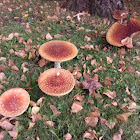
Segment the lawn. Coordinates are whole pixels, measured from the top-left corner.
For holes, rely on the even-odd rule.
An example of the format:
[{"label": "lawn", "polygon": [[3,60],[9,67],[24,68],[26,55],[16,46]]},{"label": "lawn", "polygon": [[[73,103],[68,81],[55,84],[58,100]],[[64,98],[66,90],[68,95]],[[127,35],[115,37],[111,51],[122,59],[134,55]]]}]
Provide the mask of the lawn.
[{"label": "lawn", "polygon": [[[32,110],[32,106],[29,107],[25,113],[11,121],[10,122],[15,126],[15,121],[19,121],[16,130],[18,133],[17,140],[62,140],[67,133],[71,135],[73,140],[85,140],[84,135],[90,135],[94,139],[99,139],[101,136],[103,140],[112,140],[113,135],[121,129],[123,130],[122,140],[140,140],[140,114],[139,116],[140,106],[139,102],[140,94],[140,53],[139,38],[134,39],[134,48],[130,49],[123,47],[115,47],[107,43],[106,38],[106,34],[111,25],[111,23],[106,19],[87,15],[82,17],[79,23],[76,17],[69,20],[67,16],[73,17],[76,13],[62,9],[57,2],[51,1],[39,1],[35,0],[27,1],[17,0],[10,1],[6,0],[0,3],[0,73],[4,73],[5,75],[4,79],[0,81],[0,93],[12,88],[19,87],[26,89],[29,92],[31,100],[35,102],[42,97],[45,97],[39,106],[40,110],[36,115],[41,119],[34,121],[31,114]],[[67,69],[73,74],[76,80],[76,84],[73,90],[67,95],[60,97],[54,97],[43,93],[40,89],[37,81],[41,72],[42,74],[45,70],[55,67],[53,62],[44,61],[39,55],[38,50],[43,43],[50,41],[51,40],[60,40],[69,41],[75,45],[78,49],[78,54],[74,59],[62,63],[62,68]],[[89,77],[101,83],[102,87],[98,89],[91,95],[89,95],[89,90],[81,87],[77,84],[84,82],[84,73]],[[138,17],[139,7],[135,6],[137,1],[128,1],[126,7],[131,9],[132,17]],[[76,113],[72,112],[72,106],[76,101],[82,104],[82,109]],[[0,132],[4,131],[5,135],[4,140],[12,139],[7,130],[0,128]],[[98,120],[96,121],[94,126],[92,120],[84,121],[90,118]],[[52,106],[57,108],[58,115],[56,115]],[[29,129],[32,121],[35,125]],[[51,124],[44,123],[51,120]]]}]

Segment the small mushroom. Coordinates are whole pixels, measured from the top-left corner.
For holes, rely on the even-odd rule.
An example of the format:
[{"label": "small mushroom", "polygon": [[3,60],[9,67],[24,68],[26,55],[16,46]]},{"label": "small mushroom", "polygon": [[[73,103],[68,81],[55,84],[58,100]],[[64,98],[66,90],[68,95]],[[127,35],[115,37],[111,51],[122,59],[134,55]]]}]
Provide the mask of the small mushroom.
[{"label": "small mushroom", "polygon": [[3,93],[2,94],[0,97],[0,114],[1,114],[6,117],[14,117],[18,116],[22,114],[26,111],[28,107],[30,102],[30,98],[29,93],[25,90],[21,88],[13,88],[11,89],[10,89],[6,91]]},{"label": "small mushroom", "polygon": [[52,68],[47,70],[41,74],[38,80],[39,88],[45,93],[52,96],[62,96],[68,94],[73,88],[75,84],[75,81],[73,76],[68,70],[55,68]]},{"label": "small mushroom", "polygon": [[125,26],[119,23],[120,22],[115,22],[108,31],[106,37],[108,43],[112,45],[120,47],[123,46],[125,46],[120,42],[127,37],[129,37],[134,33],[140,31],[140,19],[136,18],[130,18],[130,19],[129,23]]},{"label": "small mushroom", "polygon": [[47,60],[55,62],[55,68],[61,68],[61,67],[60,63],[64,61],[70,60],[72,59],[77,55],[78,51],[76,47],[76,46],[71,43],[66,41],[62,41],[54,40],[55,41],[50,41],[40,46],[39,50],[39,54],[44,58]]},{"label": "small mushroom", "polygon": [[113,12],[113,18],[119,20],[121,20],[121,25],[122,23],[124,18],[125,19],[128,15],[128,11],[122,10],[117,10]]}]

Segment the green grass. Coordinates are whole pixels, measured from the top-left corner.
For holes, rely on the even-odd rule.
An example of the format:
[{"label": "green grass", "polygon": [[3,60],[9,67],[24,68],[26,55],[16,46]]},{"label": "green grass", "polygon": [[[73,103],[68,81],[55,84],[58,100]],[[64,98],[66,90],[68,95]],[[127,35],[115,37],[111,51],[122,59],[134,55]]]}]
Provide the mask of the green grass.
[{"label": "green grass", "polygon": [[[132,58],[140,54],[140,49],[136,46],[133,50],[125,49],[127,52],[123,59],[118,53],[119,48],[109,45],[106,41],[105,36],[101,37],[100,35],[100,31],[107,31],[109,27],[103,24],[103,19],[95,17],[90,17],[89,22],[78,23],[76,20],[75,23],[65,20],[65,17],[69,14],[73,14],[68,12],[60,12],[58,16],[58,21],[49,19],[48,20],[47,15],[52,15],[56,14],[55,9],[56,3],[52,2],[39,2],[38,6],[44,6],[43,9],[39,7],[39,14],[35,16],[34,11],[29,11],[29,8],[35,8],[37,3],[38,2],[34,0],[34,2],[28,6],[24,6],[20,10],[15,8],[20,6],[18,5],[22,5],[26,2],[18,2],[14,3],[11,1],[14,5],[12,12],[8,12],[7,9],[8,3],[5,3],[3,7],[0,11],[3,12],[3,16],[2,23],[4,20],[4,24],[0,23],[1,30],[0,31],[0,35],[7,37],[10,33],[15,32],[21,33],[19,37],[23,37],[25,42],[30,38],[34,43],[30,46],[37,51],[36,46],[48,41],[48,40],[42,38],[42,34],[50,33],[52,36],[58,34],[63,35],[58,40],[68,40],[75,44],[79,51],[77,56],[72,60],[62,63],[62,67],[66,69],[70,66],[75,67],[73,66],[78,65],[81,73],[85,72],[84,71],[83,66],[86,62],[87,70],[91,70],[90,76],[93,75],[92,71],[97,67],[91,64],[91,60],[96,59],[97,62],[107,70],[99,71],[97,73],[99,77],[99,82],[103,84],[105,77],[109,77],[114,79],[110,87],[105,86],[101,89],[97,90],[103,97],[104,100],[101,104],[101,99],[97,99],[90,97],[87,90],[80,89],[78,90],[74,88],[71,93],[60,98],[54,97],[49,96],[45,94],[39,89],[37,81],[39,77],[40,73],[47,69],[51,68],[55,65],[53,63],[49,63],[42,68],[40,68],[38,62],[41,58],[39,55],[38,60],[35,61],[35,58],[28,59],[30,51],[26,52],[27,57],[23,58],[12,54],[9,55],[9,50],[12,49],[16,52],[25,48],[25,45],[19,43],[17,38],[15,37],[10,41],[6,41],[0,40],[0,48],[2,52],[0,55],[0,57],[6,57],[6,62],[0,62],[0,63],[5,65],[7,67],[4,72],[7,78],[6,80],[9,84],[0,83],[4,86],[3,92],[11,88],[18,87],[27,88],[26,86],[28,82],[32,82],[30,85],[31,89],[27,89],[30,95],[31,99],[36,102],[42,96],[46,97],[45,102],[43,106],[40,111],[41,114],[47,116],[46,120],[42,120],[36,123],[34,127],[28,130],[29,123],[32,121],[29,117],[29,108],[24,114],[20,116],[19,122],[20,122],[18,130],[19,131],[18,140],[35,140],[38,135],[41,140],[62,140],[65,134],[70,133],[74,140],[85,140],[82,137],[85,131],[92,128],[85,125],[85,118],[89,116],[89,113],[94,111],[92,105],[88,103],[89,98],[94,100],[94,106],[98,107],[101,111],[101,117],[107,119],[111,119],[116,118],[116,115],[124,112],[120,108],[123,103],[128,103],[123,99],[128,97],[133,100],[131,96],[127,94],[125,90],[127,86],[129,87],[131,94],[135,95],[138,99],[140,96],[140,77],[131,72],[127,70],[122,73],[118,72],[118,64],[120,60],[125,61],[125,68],[133,67],[136,71],[140,71],[140,63]],[[111,140],[113,134],[117,132],[120,127],[123,131],[122,140],[138,140],[140,136],[134,133],[139,130],[139,109],[137,109],[132,116],[130,116],[127,122],[123,123],[117,119],[117,123],[115,127],[111,130],[106,126],[101,126],[99,121],[95,129],[99,137],[103,135],[103,140]],[[83,110],[77,113],[71,113],[71,106],[74,101],[73,96],[79,93],[82,94],[85,92],[86,93],[83,102]],[[99,32],[97,38],[91,36],[91,41],[88,42],[84,41],[85,36],[88,36],[89,33],[84,30],[82,31],[76,31],[80,27],[91,30],[93,33],[95,30]],[[117,97],[112,100],[106,96],[101,93],[107,89],[112,91],[116,90]],[[23,74],[26,76],[25,81],[20,80],[23,73],[21,66],[23,62],[28,62],[27,68],[30,70]],[[56,118],[50,108],[50,104],[55,105],[62,113]],[[82,49],[79,47],[87,45],[98,45],[99,51],[90,50]],[[9,59],[13,59],[15,64],[19,69],[19,71],[12,71],[10,66],[8,64]],[[50,120],[55,123],[54,127],[44,126],[43,121]],[[117,101],[119,99],[117,108],[113,106],[107,107],[103,106],[106,104],[109,104],[113,101]],[[31,34],[25,30],[25,24],[30,23]],[[22,18],[21,12],[28,11],[29,17],[25,18]],[[97,20],[101,25],[96,24],[94,27],[90,22],[92,19]],[[110,57],[113,58],[113,63],[111,64],[107,64],[106,57]],[[86,58],[88,54],[92,55],[94,57],[92,59],[87,61]],[[15,15],[20,18],[18,20],[14,20]],[[14,45],[18,45],[17,49],[12,48]],[[108,47],[106,52],[103,51],[104,47]],[[130,62],[126,61],[125,57],[126,58],[130,58]],[[7,133],[5,140],[10,138]],[[112,69],[112,64],[116,67],[116,69]],[[45,20],[45,24],[41,24],[43,20]],[[37,26],[40,30],[40,32],[37,32]],[[112,56],[116,52],[117,57]],[[83,77],[81,77],[79,81],[83,81]],[[135,102],[139,105],[139,101],[139,100]],[[53,41],[58,39],[54,38],[53,37]],[[46,7],[50,4],[50,8]],[[48,31],[48,27],[52,29]],[[46,5],[43,3],[47,3]]]}]

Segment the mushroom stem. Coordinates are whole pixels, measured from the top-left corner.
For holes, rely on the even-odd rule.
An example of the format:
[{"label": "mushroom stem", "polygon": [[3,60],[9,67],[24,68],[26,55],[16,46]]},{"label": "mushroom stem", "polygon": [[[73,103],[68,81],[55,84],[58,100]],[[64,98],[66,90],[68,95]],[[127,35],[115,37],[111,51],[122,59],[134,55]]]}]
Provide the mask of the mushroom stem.
[{"label": "mushroom stem", "polygon": [[123,23],[123,19],[121,19],[120,23],[122,24]]},{"label": "mushroom stem", "polygon": [[55,66],[53,67],[57,68],[61,68],[61,62],[55,62]]}]

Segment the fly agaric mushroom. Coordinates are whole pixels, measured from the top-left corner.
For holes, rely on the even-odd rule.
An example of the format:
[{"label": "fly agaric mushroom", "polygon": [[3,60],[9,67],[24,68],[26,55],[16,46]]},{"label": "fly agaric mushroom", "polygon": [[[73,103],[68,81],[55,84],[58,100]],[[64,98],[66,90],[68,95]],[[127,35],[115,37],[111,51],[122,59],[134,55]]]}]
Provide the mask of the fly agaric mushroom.
[{"label": "fly agaric mushroom", "polygon": [[55,68],[61,68],[61,67],[60,63],[64,61],[70,60],[72,59],[77,55],[78,51],[76,47],[76,46],[71,43],[66,41],[62,41],[54,40],[55,41],[50,41],[40,46],[39,50],[39,54],[44,58],[50,61],[56,62],[55,63]]},{"label": "fly agaric mushroom", "polygon": [[30,98],[29,93],[25,90],[21,88],[12,88],[14,89],[10,89],[4,92],[0,97],[0,114],[1,114],[6,117],[14,117],[18,116],[22,114],[26,111],[28,107],[30,102]]},{"label": "fly agaric mushroom", "polygon": [[136,32],[140,31],[140,19],[136,18],[130,18],[130,20],[128,24],[126,26],[119,23],[120,22],[115,22],[108,31],[106,37],[108,43],[112,45],[120,47],[125,45],[122,44],[122,40],[126,38],[126,37],[130,37],[131,35],[132,34]]},{"label": "fly agaric mushroom", "polygon": [[128,11],[122,10],[117,10],[113,12],[113,18],[118,20],[122,20],[121,21],[122,24],[123,20],[124,19],[127,17],[128,13]]},{"label": "fly agaric mushroom", "polygon": [[68,70],[55,68],[50,68],[52,69],[49,69],[42,73],[39,78],[38,81],[39,86],[42,91],[47,94],[53,96],[62,96],[68,94],[73,88],[75,84],[75,81],[73,76]]}]

